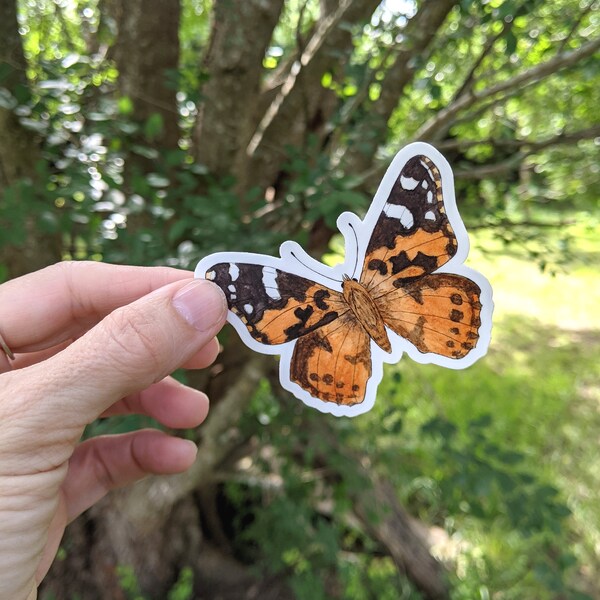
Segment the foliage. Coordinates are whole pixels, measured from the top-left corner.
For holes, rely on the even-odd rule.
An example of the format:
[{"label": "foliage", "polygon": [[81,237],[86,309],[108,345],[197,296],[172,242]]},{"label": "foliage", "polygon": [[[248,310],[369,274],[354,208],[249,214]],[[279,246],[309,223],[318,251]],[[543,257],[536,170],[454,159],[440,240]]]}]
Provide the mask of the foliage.
[{"label": "foliage", "polygon": [[[193,596],[193,573],[190,567],[184,567],[179,574],[178,579],[168,593],[167,600],[190,600]],[[125,594],[126,600],[144,600],[144,596],[140,590],[139,585],[134,570],[130,567],[122,565],[117,568],[121,588]]]},{"label": "foliage", "polygon": [[[592,550],[600,531],[599,513],[593,505],[600,478],[595,462],[594,430],[600,425],[594,406],[600,383],[600,374],[595,356],[600,339],[594,305],[600,295],[596,273],[588,266],[571,264],[572,272],[550,279],[536,271],[521,252],[503,262],[475,253],[476,266],[490,275],[500,300],[493,348],[489,359],[461,374],[403,361],[396,367],[389,367],[376,407],[362,420],[340,420],[338,445],[330,446],[319,435],[319,418],[292,404],[280,405],[266,385],[255,397],[244,423],[260,436],[263,453],[243,472],[242,480],[228,485],[227,496],[240,508],[236,531],[241,554],[259,547],[268,568],[279,572],[291,569],[294,577],[311,576],[325,586],[324,572],[334,573],[349,598],[375,597],[418,598],[418,593],[391,568],[388,558],[372,556],[368,538],[352,519],[347,519],[352,498],[366,483],[354,476],[339,448],[366,453],[373,468],[392,478],[410,511],[440,528],[440,539],[434,551],[455,571],[453,598],[498,597],[515,598],[592,598],[577,589],[582,559],[595,574],[600,565]],[[530,289],[533,314],[514,315],[511,310],[522,303],[520,282],[534,278],[540,284]],[[557,314],[564,293],[579,299],[570,306],[575,319],[570,330],[560,329]],[[325,468],[314,471],[315,457],[324,454],[343,476],[329,488]],[[585,238],[577,249],[580,261],[587,256]],[[275,471],[283,480],[263,487]],[[317,597],[314,587],[298,598]],[[590,318],[596,329],[585,331]],[[576,294],[580,288],[593,295]],[[489,238],[477,241],[490,245]],[[556,296],[557,304],[546,301]]]},{"label": "foliage", "polygon": [[[425,29],[410,31],[411,24],[435,3],[387,0],[368,16],[343,17],[326,35],[311,64],[305,56],[322,22],[324,2],[286,0],[259,62],[255,97],[251,85],[231,95],[247,94],[251,124],[229,132],[240,143],[223,164],[210,167],[211,148],[224,140],[199,136],[203,111],[230,99],[209,97],[215,80],[242,75],[246,47],[227,64],[214,67],[211,49],[216,37],[211,0],[181,0],[180,63],[161,75],[174,92],[180,139],[176,148],[162,143],[167,121],[159,112],[139,119],[139,98],[121,93],[119,67],[111,53],[120,31],[107,3],[92,0],[20,0],[19,24],[27,63],[27,85],[9,86],[13,65],[0,62],[0,105],[39,146],[41,159],[16,180],[4,182],[0,207],[0,250],[27,247],[32,238],[58,237],[61,258],[190,268],[207,252],[236,249],[273,254],[284,239],[296,239],[331,262],[340,258],[339,239],[330,240],[338,213],[348,209],[363,214],[389,160],[404,143],[423,136],[444,151],[455,169],[458,201],[477,249],[469,264],[492,276],[498,310],[490,356],[463,373],[405,362],[387,371],[375,409],[360,419],[331,422],[289,400],[264,378],[236,430],[255,450],[231,468],[220,499],[235,515],[228,535],[236,558],[262,575],[283,578],[298,598],[420,598],[415,586],[355,517],[353,499],[368,485],[355,464],[359,461],[393,484],[404,505],[439,536],[433,550],[450,570],[454,598],[582,598],[599,593],[600,516],[594,502],[600,482],[593,443],[598,425],[598,327],[597,248],[600,171],[598,164],[600,66],[594,53],[531,78],[541,66],[578,52],[599,38],[600,16],[595,0],[460,0],[420,51],[411,50]],[[290,117],[262,131],[257,113],[300,96]],[[139,417],[93,423],[88,435],[125,431],[150,424]],[[193,597],[194,573],[183,565],[169,599]],[[123,565],[117,575],[128,598],[144,597],[135,571]],[[250,157],[248,140],[261,131],[265,143]],[[393,89],[395,75],[408,70],[404,85]],[[11,274],[9,261],[0,265],[0,281]],[[294,80],[294,64],[303,68]]]}]

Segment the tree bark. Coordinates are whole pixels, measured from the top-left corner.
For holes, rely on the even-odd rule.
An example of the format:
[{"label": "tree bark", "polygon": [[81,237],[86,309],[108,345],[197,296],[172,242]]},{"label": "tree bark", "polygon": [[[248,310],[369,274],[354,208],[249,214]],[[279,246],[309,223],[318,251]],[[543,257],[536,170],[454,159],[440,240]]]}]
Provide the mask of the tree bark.
[{"label": "tree bark", "polygon": [[215,3],[211,39],[208,53],[204,59],[208,80],[201,89],[203,98],[195,131],[195,148],[197,159],[218,177],[231,174],[236,175],[237,156],[248,142],[256,115],[263,69],[262,62],[283,6],[283,0],[222,0]]},{"label": "tree bark", "polygon": [[[39,149],[31,132],[23,129],[13,111],[6,108],[0,108],[0,186],[4,188],[22,178],[32,177],[33,173],[33,164],[39,156]],[[16,0],[0,0],[0,38],[2,42],[0,46],[0,65],[8,67],[8,75],[0,82],[2,86],[14,95],[20,90],[25,91],[29,88],[26,76],[26,64],[18,28],[16,5]]]},{"label": "tree bark", "polygon": [[357,498],[355,509],[365,528],[389,553],[400,572],[406,574],[427,600],[446,600],[450,598],[447,579],[442,565],[430,554],[427,541],[421,533],[422,527],[418,527],[415,520],[400,506],[395,492],[389,483],[374,478],[372,489],[366,491]]},{"label": "tree bark", "polygon": [[163,124],[163,132],[159,139],[161,146],[171,149],[177,148],[180,135],[179,124],[179,115],[176,96],[177,84],[175,77],[179,60],[179,32],[180,4],[179,0],[129,0],[125,2],[106,0],[106,7],[117,24],[117,35],[112,54],[119,71],[118,85],[121,95],[130,97],[135,107],[134,117],[136,121],[145,122],[152,114],[160,114]]},{"label": "tree bark", "polygon": [[[11,228],[23,228],[23,240],[17,244],[6,244],[0,236],[0,264],[6,268],[7,278],[13,278],[38,269],[61,259],[61,234],[43,234],[38,230],[36,222],[36,212],[32,210],[22,211],[22,203],[31,202],[34,193],[32,185],[36,178],[35,165],[41,158],[39,142],[33,132],[24,128],[11,108],[0,108],[0,192],[3,205],[7,206],[9,194],[13,204],[21,205],[21,210],[10,212],[11,219],[17,214],[21,214],[22,222],[3,222],[0,212],[0,231],[7,231]],[[1,83],[15,98],[15,107],[17,103],[16,97],[26,97],[30,91],[26,75],[26,63],[18,29],[16,0],[0,0],[0,66],[8,66],[8,74]]]}]

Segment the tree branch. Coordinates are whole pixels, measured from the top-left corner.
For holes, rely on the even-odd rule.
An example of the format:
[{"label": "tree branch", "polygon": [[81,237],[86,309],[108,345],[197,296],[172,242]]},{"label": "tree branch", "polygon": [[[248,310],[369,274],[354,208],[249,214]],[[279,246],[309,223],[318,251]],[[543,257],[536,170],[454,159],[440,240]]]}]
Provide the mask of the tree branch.
[{"label": "tree branch", "polygon": [[353,512],[371,538],[380,543],[384,550],[393,560],[399,572],[404,574],[421,592],[426,600],[445,600],[449,598],[448,586],[443,566],[430,554],[428,542],[422,533],[427,527],[411,516],[400,504],[393,486],[387,481],[380,478],[369,465],[365,457],[357,454],[350,448],[340,446],[339,438],[334,427],[323,421],[305,424],[306,429],[313,431],[327,446],[315,457],[320,468],[324,467],[331,471],[330,478],[343,478],[347,469],[352,475],[352,480],[361,482],[348,487],[348,493],[352,502]]},{"label": "tree branch", "polygon": [[498,83],[478,92],[472,92],[460,98],[437,114],[423,125],[415,135],[415,139],[428,140],[436,139],[438,134],[451,120],[455,115],[481,101],[490,98],[507,91],[519,91],[523,86],[534,84],[559,71],[572,66],[595,53],[600,47],[600,37],[586,43],[576,50],[557,54],[551,59],[547,61],[520,73],[509,79]]},{"label": "tree branch", "polygon": [[[128,519],[137,530],[147,531],[157,523],[161,523],[174,504],[198,487],[210,480],[215,469],[239,442],[235,427],[265,371],[265,367],[272,358],[254,353],[236,376],[235,381],[215,405],[211,407],[209,417],[202,427],[202,437],[196,462],[188,471],[180,475],[155,477],[144,480],[135,487],[120,495],[117,501],[120,511],[126,513]],[[152,502],[148,503],[147,498],[152,498]]]},{"label": "tree branch", "polygon": [[461,86],[454,95],[451,104],[462,96],[471,92],[476,82],[475,74],[498,40],[502,38],[506,33],[512,29],[516,17],[520,16],[526,12],[525,6],[521,5],[517,10],[510,21],[502,20],[502,29],[496,34],[489,37],[484,46],[480,54],[469,71]]},{"label": "tree branch", "polygon": [[373,486],[359,494],[355,503],[355,511],[366,529],[374,539],[380,542],[390,555],[400,572],[406,574],[427,600],[444,600],[450,597],[443,568],[430,553],[427,541],[413,519],[399,504],[394,490],[390,484],[380,480],[369,473],[367,474]]},{"label": "tree branch", "polygon": [[600,136],[600,125],[569,133],[562,133],[544,140],[537,141],[525,140],[488,140],[479,142],[471,141],[445,143],[436,144],[439,150],[457,149],[462,151],[478,145],[489,144],[496,147],[513,148],[521,148],[523,151],[517,152],[504,161],[492,164],[488,164],[455,171],[455,178],[465,180],[479,180],[499,177],[517,168],[520,163],[528,157],[546,148],[557,145],[572,144],[585,139],[593,139]]},{"label": "tree branch", "polygon": [[[327,32],[323,39],[315,38],[314,52],[294,76],[290,91],[280,95],[288,75],[277,74],[277,79],[281,81],[281,87],[265,90],[263,96],[267,103],[256,122],[254,132],[263,122],[263,129],[260,140],[249,161],[245,145],[239,159],[245,168],[244,188],[256,185],[263,187],[275,184],[283,163],[287,158],[285,147],[289,145],[303,146],[309,133],[318,135],[321,139],[327,134],[326,124],[338,105],[336,94],[320,85],[322,77],[325,72],[341,73],[352,52],[352,31],[335,25],[343,21],[350,24],[361,24],[372,15],[381,0],[355,0],[349,3],[342,16],[329,17],[338,13],[338,2],[328,0],[331,11],[322,13],[322,19],[336,22],[331,26],[322,28]],[[263,119],[277,97],[282,101],[268,121]],[[289,70],[293,70],[293,64],[300,62],[297,57],[289,63]],[[314,32],[320,27],[317,23]]]},{"label": "tree branch", "polygon": [[558,144],[566,144],[571,143],[585,139],[591,139],[600,136],[600,125],[595,125],[584,129],[573,132],[562,132],[554,136],[541,140],[515,139],[497,139],[491,138],[479,140],[461,140],[455,139],[443,140],[436,143],[436,147],[440,150],[457,150],[463,152],[473,147],[484,145],[488,145],[500,148],[520,148],[525,147],[537,150],[550,146]]},{"label": "tree branch", "polygon": [[416,68],[414,57],[425,54],[432,43],[448,14],[457,3],[457,0],[437,0],[433,2],[425,2],[420,9],[407,24],[404,33],[405,40],[400,47],[392,65],[388,70],[381,84],[381,92],[379,97],[373,104],[373,113],[370,118],[361,120],[352,136],[362,140],[360,144],[349,150],[343,158],[346,169],[356,172],[364,171],[370,167],[378,146],[386,140],[387,124],[407,84],[413,79]]},{"label": "tree branch", "polygon": [[286,98],[292,91],[296,83],[297,78],[300,73],[313,59],[328,34],[339,22],[351,4],[351,0],[342,0],[336,10],[319,21],[317,27],[301,54],[298,60],[293,63],[289,73],[278,93],[265,112],[252,137],[246,149],[247,158],[252,158],[261,141],[268,126],[272,123]]},{"label": "tree branch", "polygon": [[580,12],[577,19],[574,22],[570,30],[561,43],[558,51],[562,52],[572,38],[575,33],[579,27],[586,15],[590,13],[595,5],[595,1],[593,0]]}]

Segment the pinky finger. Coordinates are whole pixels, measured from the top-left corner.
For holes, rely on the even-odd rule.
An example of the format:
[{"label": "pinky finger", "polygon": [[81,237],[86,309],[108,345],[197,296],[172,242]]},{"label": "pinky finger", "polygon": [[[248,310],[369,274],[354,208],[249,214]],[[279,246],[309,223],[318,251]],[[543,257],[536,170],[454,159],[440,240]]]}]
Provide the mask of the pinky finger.
[{"label": "pinky finger", "polygon": [[156,430],[143,430],[125,434],[104,436],[87,440],[77,447],[69,463],[69,467],[63,490],[67,506],[68,523],[97,502],[111,490],[119,488],[143,478],[149,474],[174,474],[187,470],[193,463],[196,457],[197,447],[192,442],[171,436]]}]

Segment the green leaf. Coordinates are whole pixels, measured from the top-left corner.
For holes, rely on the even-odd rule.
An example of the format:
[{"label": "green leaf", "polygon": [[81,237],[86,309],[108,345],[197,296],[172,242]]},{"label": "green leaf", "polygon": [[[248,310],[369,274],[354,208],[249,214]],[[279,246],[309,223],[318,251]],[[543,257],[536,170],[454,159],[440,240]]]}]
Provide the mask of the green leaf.
[{"label": "green leaf", "polygon": [[12,95],[10,91],[2,87],[0,90],[0,108],[8,110],[13,110],[18,104],[16,98]]},{"label": "green leaf", "polygon": [[151,187],[160,188],[169,186],[170,180],[164,176],[156,173],[149,173],[146,178],[146,180]]},{"label": "green leaf", "polygon": [[518,40],[511,28],[504,37],[506,46],[506,54],[510,56],[510,55],[514,54],[517,48]]},{"label": "green leaf", "polygon": [[161,136],[163,132],[164,126],[163,118],[161,114],[157,113],[153,113],[146,121],[143,129],[145,137],[150,141],[151,141]]},{"label": "green leaf", "polygon": [[134,106],[132,101],[128,96],[123,96],[118,99],[117,103],[117,107],[120,114],[125,115],[131,115],[134,110]]}]

